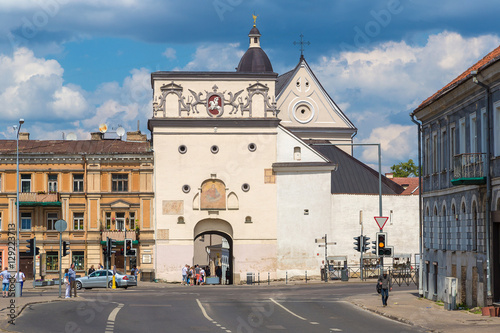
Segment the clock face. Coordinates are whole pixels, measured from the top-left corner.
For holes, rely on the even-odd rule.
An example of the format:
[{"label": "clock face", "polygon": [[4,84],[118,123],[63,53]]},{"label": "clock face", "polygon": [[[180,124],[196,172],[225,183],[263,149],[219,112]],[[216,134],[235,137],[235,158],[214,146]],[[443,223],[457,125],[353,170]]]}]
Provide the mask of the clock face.
[{"label": "clock face", "polygon": [[297,103],[293,111],[293,115],[296,120],[301,123],[307,123],[311,121],[313,119],[314,115],[314,110],[310,104],[306,102],[300,102],[298,103]]}]

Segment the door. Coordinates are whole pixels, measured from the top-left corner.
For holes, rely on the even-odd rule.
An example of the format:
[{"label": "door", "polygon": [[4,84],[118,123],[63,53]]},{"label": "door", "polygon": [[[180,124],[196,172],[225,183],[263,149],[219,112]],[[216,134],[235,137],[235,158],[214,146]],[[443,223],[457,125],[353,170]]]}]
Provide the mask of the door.
[{"label": "door", "polygon": [[33,279],[33,256],[26,255],[26,253],[20,253],[20,267],[21,271],[25,274],[27,280],[28,279]]}]

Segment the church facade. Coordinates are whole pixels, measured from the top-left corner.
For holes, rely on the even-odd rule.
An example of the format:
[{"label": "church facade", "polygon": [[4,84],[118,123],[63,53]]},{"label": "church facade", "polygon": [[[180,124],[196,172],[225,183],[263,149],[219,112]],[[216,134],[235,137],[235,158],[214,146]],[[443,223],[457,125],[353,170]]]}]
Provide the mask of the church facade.
[{"label": "church facade", "polygon": [[[156,278],[169,281],[181,281],[181,267],[197,263],[193,261],[196,242],[208,235],[222,236],[229,243],[228,283],[238,283],[249,272],[269,273],[271,279],[282,278],[289,271],[303,272],[310,270],[317,276],[324,256],[319,255],[314,239],[327,234],[336,234],[339,239],[336,253],[350,254],[352,263],[356,258],[352,249],[352,237],[359,235],[356,227],[341,226],[336,205],[342,201],[334,198],[336,184],[332,181],[339,167],[336,159],[339,154],[348,159],[353,148],[348,145],[332,146],[339,143],[352,144],[357,129],[328,95],[302,56],[294,69],[280,76],[273,71],[271,62],[260,46],[260,33],[255,24],[249,34],[250,43],[235,72],[154,72],[151,76],[153,95],[153,116],[148,122],[154,153],[154,172],[156,247],[154,262]],[[415,253],[418,245],[418,199],[411,198],[415,201],[415,216],[406,221],[401,230],[408,230],[408,223],[415,227],[414,242],[404,251]],[[401,187],[384,177],[384,200],[395,198],[403,191]],[[370,207],[377,193],[366,191],[363,203]],[[359,220],[349,216],[350,224],[359,225]],[[352,211],[358,216],[359,208],[354,204]],[[333,159],[327,155],[335,148]]]}]

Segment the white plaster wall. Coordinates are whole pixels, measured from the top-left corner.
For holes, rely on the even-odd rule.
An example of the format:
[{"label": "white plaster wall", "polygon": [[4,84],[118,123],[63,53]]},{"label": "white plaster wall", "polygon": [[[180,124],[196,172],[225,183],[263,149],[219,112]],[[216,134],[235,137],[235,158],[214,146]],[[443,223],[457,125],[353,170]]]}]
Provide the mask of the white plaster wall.
[{"label": "white plaster wall", "polygon": [[[359,236],[361,231],[359,212],[363,210],[363,234],[370,237],[370,244],[375,239],[375,235],[379,230],[374,218],[379,215],[379,195],[360,195],[336,194],[331,196],[332,218],[331,222],[332,228],[332,234],[328,236],[329,241],[337,242],[337,245],[332,246],[329,255],[347,255],[349,265],[359,263],[360,253],[354,250],[354,237]],[[412,254],[412,262],[414,258],[414,254],[418,253],[419,235],[418,196],[383,195],[382,200],[383,216],[389,216],[392,209],[392,219],[388,220],[383,231],[387,233],[387,241],[389,246],[394,246],[394,254]]]},{"label": "white plaster wall", "polygon": [[[287,130],[280,126],[277,133],[277,162],[327,162],[328,161],[317,152],[311,148],[298,138]],[[296,161],[294,158],[294,147],[301,147],[301,161]]]},{"label": "white plaster wall", "polygon": [[[164,128],[156,127],[153,136],[153,140],[156,159],[156,205],[157,229],[169,229],[169,241],[158,241],[158,251],[157,274],[158,278],[176,281],[180,280],[180,270],[182,266],[193,262],[193,248],[194,228],[199,221],[210,218],[223,220],[229,223],[233,230],[235,269],[236,273],[244,272],[260,264],[263,269],[270,270],[276,257],[276,184],[264,184],[264,170],[272,168],[272,164],[276,159],[276,128],[219,128],[216,133],[212,128]],[[210,179],[212,174],[225,183],[227,194],[234,192],[238,197],[240,209],[215,212],[193,209],[193,200],[203,181]],[[162,204],[164,200],[183,200],[184,211],[174,215],[163,215]],[[258,249],[257,245],[250,247],[245,246],[257,242],[272,244],[264,249]],[[254,153],[248,150],[248,143],[256,143],[257,149]],[[180,154],[177,149],[181,144],[187,147],[186,154]],[[245,192],[240,188],[244,182],[250,184],[250,191]],[[212,145],[219,146],[219,152],[215,155],[209,150]],[[190,193],[184,193],[181,187],[186,184],[191,187]],[[184,216],[185,224],[177,224],[178,216]],[[246,216],[251,216],[253,223],[245,223]],[[256,260],[249,267],[246,257]]]},{"label": "white plaster wall", "polygon": [[[319,275],[321,262],[324,258],[324,248],[320,250],[315,242],[315,238],[320,238],[326,234],[331,235],[333,230],[330,221],[332,220],[330,195],[330,182],[331,172],[294,173],[283,173],[277,175],[278,193],[278,272],[278,277],[283,278],[288,270],[289,276],[296,274],[304,275],[304,270],[313,270],[307,275]],[[308,216],[303,210],[308,209]]]}]

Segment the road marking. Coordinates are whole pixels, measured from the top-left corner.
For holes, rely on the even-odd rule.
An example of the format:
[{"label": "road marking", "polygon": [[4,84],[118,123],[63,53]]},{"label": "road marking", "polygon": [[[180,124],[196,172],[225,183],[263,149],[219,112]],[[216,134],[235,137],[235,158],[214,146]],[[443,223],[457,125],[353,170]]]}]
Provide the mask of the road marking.
[{"label": "road marking", "polygon": [[210,321],[214,323],[216,322],[210,317],[209,317],[204,308],[199,300],[200,299],[196,299],[197,302],[205,318]]},{"label": "road marking", "polygon": [[115,308],[113,310],[108,317],[107,324],[106,328],[105,333],[113,333],[114,329],[114,325],[118,312],[123,308],[124,304],[120,303],[117,304],[119,305]]},{"label": "road marking", "polygon": [[288,312],[294,316],[302,320],[306,321],[307,319],[296,314],[279,303],[274,300],[275,299],[269,298],[272,302],[284,309],[284,310]]},{"label": "road marking", "polygon": [[216,326],[229,333],[231,333],[231,330],[229,330],[224,327],[216,321],[211,318],[207,313],[203,306],[199,300],[200,299],[196,299],[197,303],[201,310],[205,318],[209,321],[216,325]]},{"label": "road marking", "polygon": [[310,324],[315,325],[319,325],[319,323],[317,322],[310,322]]},{"label": "road marking", "polygon": [[334,328],[330,328],[330,332],[334,331],[335,332],[342,332],[342,329]]}]

